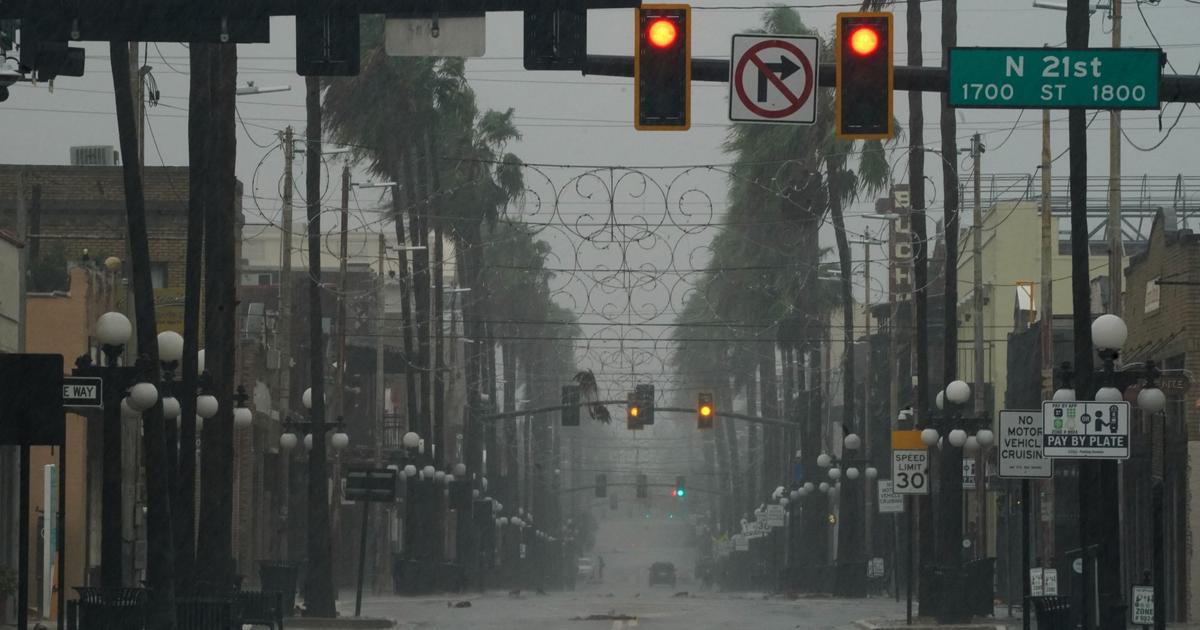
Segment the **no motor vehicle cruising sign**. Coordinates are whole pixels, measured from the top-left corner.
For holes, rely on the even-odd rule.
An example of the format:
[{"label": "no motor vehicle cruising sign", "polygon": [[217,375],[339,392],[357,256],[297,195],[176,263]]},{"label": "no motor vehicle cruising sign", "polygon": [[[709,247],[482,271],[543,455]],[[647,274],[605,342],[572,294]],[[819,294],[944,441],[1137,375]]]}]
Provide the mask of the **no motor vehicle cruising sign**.
[{"label": "no motor vehicle cruising sign", "polygon": [[998,460],[999,476],[1003,478],[1051,478],[1054,464],[1043,452],[1043,423],[1041,410],[1002,410],[999,415],[999,437]]},{"label": "no motor vehicle cruising sign", "polygon": [[730,120],[737,122],[762,122],[804,124],[814,124],[816,117],[816,96],[819,41],[814,37],[786,35],[755,35],[739,34],[732,37],[730,89]]}]

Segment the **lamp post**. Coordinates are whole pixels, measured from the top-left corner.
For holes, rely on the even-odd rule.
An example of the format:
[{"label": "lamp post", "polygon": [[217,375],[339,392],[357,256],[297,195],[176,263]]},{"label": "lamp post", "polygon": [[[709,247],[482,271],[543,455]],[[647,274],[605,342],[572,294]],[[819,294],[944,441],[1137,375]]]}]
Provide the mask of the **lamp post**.
[{"label": "lamp post", "polygon": [[107,589],[118,589],[123,582],[121,514],[122,409],[129,406],[124,403],[126,392],[135,382],[140,371],[137,367],[120,365],[120,359],[133,332],[132,324],[126,316],[117,312],[109,312],[102,315],[96,322],[95,332],[103,362],[100,366],[94,365],[91,355],[83,355],[77,359],[73,375],[98,377],[103,380],[103,403],[102,440],[105,456],[102,460],[101,487],[101,585]]},{"label": "lamp post", "polygon": [[865,482],[859,482],[867,463],[861,437],[847,427],[843,441],[843,456],[839,458],[825,454],[818,457],[818,465],[822,468],[827,468],[830,480],[836,483],[845,477],[844,498],[839,500],[838,554],[839,558],[835,591],[841,597],[865,597],[867,589],[865,558]]},{"label": "lamp post", "polygon": [[[1095,584],[1095,589],[1084,587],[1084,629],[1089,630],[1096,626],[1107,628],[1123,621],[1126,605],[1122,586],[1120,548],[1121,524],[1119,519],[1108,513],[1109,507],[1100,497],[1118,497],[1119,482],[1116,461],[1080,461],[1079,483],[1081,548],[1085,554],[1091,549],[1096,549],[1099,572],[1093,576],[1093,563],[1084,561],[1084,585]],[[1092,343],[1102,361],[1101,368],[1092,374],[1076,374],[1069,363],[1062,363],[1057,374],[1060,386],[1054,395],[1054,401],[1086,400],[1091,393],[1078,387],[1078,383],[1096,383],[1101,385],[1090,398],[1098,402],[1116,402],[1128,399],[1139,384],[1144,384],[1136,399],[1137,408],[1153,416],[1165,409],[1165,395],[1157,386],[1159,371],[1154,361],[1146,361],[1142,369],[1118,367],[1120,352],[1128,337],[1128,329],[1121,317],[1105,313],[1094,320],[1090,328]],[[1156,524],[1154,558],[1155,572],[1156,626],[1160,623],[1158,616],[1165,603],[1162,597],[1163,578],[1161,527],[1162,486],[1166,470],[1165,456],[1161,468],[1155,467],[1152,476],[1152,500],[1154,504]],[[1098,599],[1092,601],[1092,593],[1098,594]]]},{"label": "lamp post", "polygon": [[[284,433],[305,432],[304,443],[309,454],[308,459],[307,526],[308,568],[304,587],[305,601],[312,604],[308,609],[309,614],[316,616],[330,616],[336,613],[332,574],[332,545],[330,531],[330,508],[328,496],[327,444],[327,431],[334,430],[340,433],[343,422],[341,417],[332,422],[324,420],[324,400],[314,401],[313,390],[309,387],[302,395],[302,406],[312,412],[315,402],[322,403],[308,420],[287,416],[283,421]],[[337,444],[330,439],[328,445],[336,451]],[[320,438],[314,440],[314,433]]]},{"label": "lamp post", "polygon": [[968,439],[968,429],[981,430],[989,424],[986,418],[964,418],[961,410],[971,399],[971,388],[965,381],[955,380],[936,396],[935,404],[942,413],[932,415],[922,433],[922,440],[927,445],[938,444],[940,453],[938,464],[939,485],[937,495],[937,532],[941,547],[938,560],[942,577],[929,592],[937,592],[941,599],[933,606],[934,613],[940,623],[961,623],[969,620],[971,615],[964,598],[962,589],[965,576],[963,571],[964,545],[962,526],[963,513],[962,472],[963,451]]}]

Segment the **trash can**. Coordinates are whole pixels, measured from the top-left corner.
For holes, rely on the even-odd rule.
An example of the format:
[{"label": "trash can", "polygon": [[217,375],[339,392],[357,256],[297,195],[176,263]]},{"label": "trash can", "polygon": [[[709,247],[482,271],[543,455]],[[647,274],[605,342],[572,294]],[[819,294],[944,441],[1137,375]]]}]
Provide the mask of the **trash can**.
[{"label": "trash can", "polygon": [[265,561],[260,563],[259,572],[261,590],[265,592],[276,592],[281,593],[284,616],[289,617],[294,615],[295,607],[298,569],[297,565]]},{"label": "trash can", "polygon": [[995,558],[983,558],[966,562],[963,567],[965,579],[963,585],[965,592],[965,604],[970,613],[976,616],[989,617],[994,616],[994,574]]}]

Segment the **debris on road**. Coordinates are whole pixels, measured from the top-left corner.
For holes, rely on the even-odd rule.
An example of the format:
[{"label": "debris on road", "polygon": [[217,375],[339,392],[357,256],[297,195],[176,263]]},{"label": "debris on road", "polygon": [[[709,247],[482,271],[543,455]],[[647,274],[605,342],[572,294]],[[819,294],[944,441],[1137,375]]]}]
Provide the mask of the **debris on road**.
[{"label": "debris on road", "polygon": [[585,617],[577,616],[570,619],[573,621],[635,621],[639,618],[633,615],[619,614],[612,612],[600,614],[592,614]]},{"label": "debris on road", "polygon": [[463,600],[455,602],[447,602],[447,607],[458,608],[467,608],[472,607],[472,602],[468,600]]}]

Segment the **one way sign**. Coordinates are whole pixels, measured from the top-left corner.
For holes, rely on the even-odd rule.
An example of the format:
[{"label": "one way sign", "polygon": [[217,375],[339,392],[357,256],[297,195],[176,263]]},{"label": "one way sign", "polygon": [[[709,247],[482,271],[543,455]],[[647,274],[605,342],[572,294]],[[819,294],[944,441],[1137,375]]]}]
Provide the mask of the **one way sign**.
[{"label": "one way sign", "polygon": [[98,377],[63,376],[63,406],[79,408],[83,407],[90,408],[98,408],[103,407],[102,389],[103,385],[102,379]]},{"label": "one way sign", "polygon": [[753,35],[739,34],[732,37],[730,89],[730,120],[738,122],[765,122],[803,124],[814,124],[816,115],[816,96],[819,41],[815,37],[783,35]]}]

